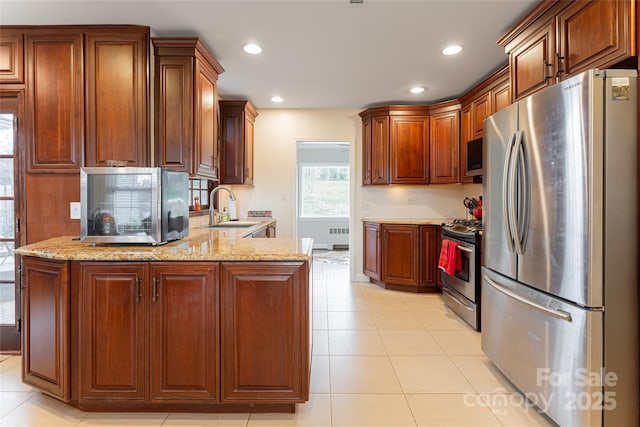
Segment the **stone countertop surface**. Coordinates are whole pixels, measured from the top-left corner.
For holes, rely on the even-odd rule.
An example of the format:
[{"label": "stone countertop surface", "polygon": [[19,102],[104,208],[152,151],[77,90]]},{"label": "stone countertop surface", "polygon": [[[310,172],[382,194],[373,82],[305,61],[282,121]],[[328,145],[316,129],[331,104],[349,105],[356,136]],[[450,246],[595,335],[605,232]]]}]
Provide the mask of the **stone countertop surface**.
[{"label": "stone countertop surface", "polygon": [[77,239],[69,236],[57,237],[27,245],[16,249],[18,255],[61,260],[104,261],[303,261],[310,260],[312,255],[313,240],[308,238],[295,239],[291,238],[244,238],[275,220],[262,221],[254,226],[242,228],[221,228],[209,229],[197,219],[191,222],[190,233],[186,238],[159,246],[140,245],[103,244],[84,243]]},{"label": "stone countertop surface", "polygon": [[362,218],[362,222],[370,222],[384,224],[392,224],[415,225],[441,225],[444,223],[452,221],[450,218],[433,218],[427,219],[405,218]]}]

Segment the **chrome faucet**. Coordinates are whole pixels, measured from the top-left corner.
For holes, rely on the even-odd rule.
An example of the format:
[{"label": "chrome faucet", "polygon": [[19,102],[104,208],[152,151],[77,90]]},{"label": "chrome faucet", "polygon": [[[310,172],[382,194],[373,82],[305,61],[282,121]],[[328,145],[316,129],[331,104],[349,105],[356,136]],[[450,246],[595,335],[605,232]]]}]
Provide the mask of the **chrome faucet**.
[{"label": "chrome faucet", "polygon": [[209,196],[209,226],[215,225],[220,222],[220,217],[218,211],[214,207],[214,197],[219,190],[226,190],[229,194],[229,200],[235,202],[236,198],[234,194],[229,188],[223,187],[215,187],[211,192]]}]

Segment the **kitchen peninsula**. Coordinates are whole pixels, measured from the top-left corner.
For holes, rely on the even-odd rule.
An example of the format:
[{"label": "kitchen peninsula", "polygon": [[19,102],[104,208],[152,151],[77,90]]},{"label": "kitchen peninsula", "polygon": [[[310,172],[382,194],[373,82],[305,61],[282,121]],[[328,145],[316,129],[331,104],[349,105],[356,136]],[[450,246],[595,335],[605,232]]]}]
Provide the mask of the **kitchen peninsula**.
[{"label": "kitchen peninsula", "polygon": [[67,237],[58,237],[22,247],[16,252],[21,255],[23,306],[23,381],[51,396],[86,411],[287,412],[294,412],[295,404],[308,401],[311,346],[310,335],[311,261],[312,239],[249,238],[274,225],[272,219],[249,227],[214,228],[192,227],[188,238],[161,246],[92,245]]}]

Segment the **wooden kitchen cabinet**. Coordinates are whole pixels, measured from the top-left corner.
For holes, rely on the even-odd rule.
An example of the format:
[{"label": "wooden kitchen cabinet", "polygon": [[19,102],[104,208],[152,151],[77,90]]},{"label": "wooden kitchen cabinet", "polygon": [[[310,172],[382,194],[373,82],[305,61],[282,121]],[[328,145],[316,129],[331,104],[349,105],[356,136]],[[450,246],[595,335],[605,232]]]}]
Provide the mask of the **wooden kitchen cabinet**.
[{"label": "wooden kitchen cabinet", "polygon": [[[254,263],[250,262],[226,263],[221,263],[221,343],[222,351],[221,370],[222,374],[221,399],[222,403],[262,402],[266,403],[287,401],[294,403],[307,401],[309,396],[310,353],[309,330],[309,289],[304,284],[309,272],[306,263],[293,262]],[[256,363],[256,355],[260,355],[260,363]]]},{"label": "wooden kitchen cabinet", "polygon": [[381,251],[381,238],[380,233],[381,225],[378,223],[364,222],[363,227],[363,245],[364,249],[363,254],[363,266],[364,274],[368,276],[373,280],[379,281],[381,278],[381,264],[382,260]]},{"label": "wooden kitchen cabinet", "polygon": [[460,128],[459,118],[460,112],[460,104],[456,101],[443,104],[439,104],[437,108],[432,108],[430,118],[430,135],[429,139],[430,153],[429,183],[434,184],[446,184],[459,182],[459,164]]},{"label": "wooden kitchen cabinet", "polygon": [[148,282],[148,263],[83,263],[81,267],[81,281],[82,285],[79,321],[79,361],[82,365],[81,393],[78,400],[114,399],[143,402],[147,397],[148,391],[148,349],[146,343],[149,329],[148,320],[150,289]]},{"label": "wooden kitchen cabinet", "polygon": [[148,122],[149,112],[148,106],[149,40],[149,27],[128,26],[117,28],[99,28],[85,30],[85,117],[86,123],[85,166],[106,166],[106,160],[127,160],[127,166],[150,167]]},{"label": "wooden kitchen cabinet", "polygon": [[491,90],[491,96],[492,114],[501,110],[511,104],[511,86],[508,78],[503,81],[504,82],[498,84],[495,88]]},{"label": "wooden kitchen cabinet", "polygon": [[374,283],[387,289],[414,292],[432,292],[438,290],[439,273],[437,267],[440,244],[440,231],[438,225],[420,224],[387,223],[375,221],[364,221],[363,226],[363,272]]},{"label": "wooden kitchen cabinet", "polygon": [[22,378],[24,382],[33,386],[44,392],[64,401],[70,401],[70,317],[69,294],[69,262],[23,257],[21,261],[22,273],[22,314],[23,318],[22,351]]},{"label": "wooden kitchen cabinet", "polygon": [[384,115],[364,115],[363,120],[363,185],[385,185],[389,183],[389,117],[385,112]]},{"label": "wooden kitchen cabinet", "polygon": [[615,66],[624,62],[637,54],[636,39],[637,12],[634,3],[627,0],[560,1],[555,0],[540,3],[498,42],[509,56],[512,86],[512,97],[514,101],[520,99],[557,82],[592,68],[605,68]]},{"label": "wooden kitchen cabinet", "polygon": [[30,30],[25,35],[26,96],[25,103],[25,135],[28,173],[77,173],[83,164],[82,157],[84,138],[84,95],[83,72],[83,39],[81,31],[74,29],[47,28]]},{"label": "wooden kitchen cabinet", "polygon": [[392,116],[390,120],[390,174],[389,183],[394,184],[429,184],[429,116],[424,116]]},{"label": "wooden kitchen cabinet", "polygon": [[387,288],[394,289],[393,285],[399,285],[417,287],[420,285],[419,250],[419,243],[420,231],[418,225],[398,225],[382,224],[382,280],[387,286]]},{"label": "wooden kitchen cabinet", "polygon": [[0,84],[24,83],[24,51],[23,32],[19,29],[3,28],[0,34]]},{"label": "wooden kitchen cabinet", "polygon": [[249,101],[243,100],[238,101],[234,100],[219,100],[221,133],[220,156],[220,184],[236,184],[253,185],[254,181],[253,167],[254,149],[254,123],[258,114],[255,108]]},{"label": "wooden kitchen cabinet", "polygon": [[219,180],[219,165],[217,103],[217,78],[224,70],[203,42],[197,38],[163,38],[152,38],[155,57],[155,160],[157,165],[166,167],[172,170],[188,172],[192,176]]},{"label": "wooden kitchen cabinet", "polygon": [[473,138],[482,138],[484,131],[484,120],[491,115],[492,110],[491,107],[491,96],[490,92],[486,92],[488,93],[483,94],[474,100],[471,105],[471,109],[473,130]]},{"label": "wooden kitchen cabinet", "polygon": [[99,400],[117,399],[122,401],[158,403],[177,402],[214,403],[218,401],[219,379],[219,354],[218,267],[217,263],[87,263],[81,265],[82,295],[80,318],[80,359],[83,364],[81,402],[86,403]]},{"label": "wooden kitchen cabinet", "polygon": [[473,183],[473,177],[466,175],[467,147],[468,142],[473,139],[473,135],[471,117],[471,105],[469,104],[462,109],[461,116],[462,116],[461,125],[460,152],[460,170],[460,183]]}]

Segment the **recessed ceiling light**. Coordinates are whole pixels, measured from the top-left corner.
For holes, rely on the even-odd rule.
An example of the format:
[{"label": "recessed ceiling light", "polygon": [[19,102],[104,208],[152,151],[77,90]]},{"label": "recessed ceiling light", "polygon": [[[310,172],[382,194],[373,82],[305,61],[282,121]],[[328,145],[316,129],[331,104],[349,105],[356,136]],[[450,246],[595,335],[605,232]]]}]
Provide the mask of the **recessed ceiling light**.
[{"label": "recessed ceiling light", "polygon": [[413,94],[418,94],[424,92],[425,88],[424,87],[416,86],[411,88],[410,91]]},{"label": "recessed ceiling light", "polygon": [[247,53],[252,54],[258,54],[262,52],[262,48],[258,45],[256,44],[250,43],[243,46],[243,50]]},{"label": "recessed ceiling light", "polygon": [[455,55],[461,52],[463,48],[461,46],[457,45],[450,45],[443,49],[442,52],[445,55]]},{"label": "recessed ceiling light", "polygon": [[272,102],[276,103],[280,103],[284,101],[284,98],[283,98],[279,96],[273,96],[271,99]]}]

